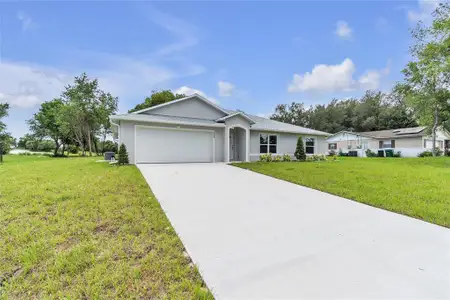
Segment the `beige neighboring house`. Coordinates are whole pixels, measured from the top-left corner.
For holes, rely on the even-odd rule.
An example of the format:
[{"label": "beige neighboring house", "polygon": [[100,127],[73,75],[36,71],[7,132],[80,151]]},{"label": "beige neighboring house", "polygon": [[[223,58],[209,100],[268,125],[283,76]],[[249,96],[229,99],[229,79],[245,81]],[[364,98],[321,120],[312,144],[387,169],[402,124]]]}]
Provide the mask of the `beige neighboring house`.
[{"label": "beige neighboring house", "polygon": [[[426,127],[420,127],[392,129],[379,131],[361,132],[342,131],[332,135],[327,138],[328,150],[337,152],[341,151],[345,153],[349,151],[357,151],[359,156],[364,157],[367,149],[376,152],[380,150],[392,149],[396,152],[400,150],[402,157],[417,157],[418,154],[426,150],[431,150],[433,146],[432,137],[426,133]],[[437,132],[436,142],[435,146],[439,148],[443,151],[450,148],[450,133],[440,129]]]}]

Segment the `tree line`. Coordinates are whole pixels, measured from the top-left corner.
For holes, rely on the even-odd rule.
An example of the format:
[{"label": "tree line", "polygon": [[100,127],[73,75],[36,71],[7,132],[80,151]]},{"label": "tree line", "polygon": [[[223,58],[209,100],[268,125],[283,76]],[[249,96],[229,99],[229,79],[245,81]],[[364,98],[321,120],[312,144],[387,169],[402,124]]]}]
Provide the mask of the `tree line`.
[{"label": "tree line", "polygon": [[306,108],[303,103],[280,104],[276,106],[275,112],[270,118],[279,121],[310,128],[330,133],[335,133],[343,130],[359,132],[381,130],[395,128],[413,127],[418,125],[415,117],[413,111],[409,109],[403,96],[395,92],[388,94],[378,91],[369,90],[360,98],[354,98],[343,100],[333,99],[329,104],[317,105]]}]

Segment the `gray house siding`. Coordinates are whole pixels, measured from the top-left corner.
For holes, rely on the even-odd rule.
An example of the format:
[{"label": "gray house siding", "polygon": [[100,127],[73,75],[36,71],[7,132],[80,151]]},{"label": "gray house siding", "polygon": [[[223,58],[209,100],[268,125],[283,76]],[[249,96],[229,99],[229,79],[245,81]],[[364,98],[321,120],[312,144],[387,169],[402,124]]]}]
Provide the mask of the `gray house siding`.
[{"label": "gray house siding", "polygon": [[309,136],[298,134],[285,133],[273,132],[260,131],[252,130],[250,136],[250,161],[257,161],[260,155],[259,151],[260,147],[260,133],[264,133],[276,135],[278,136],[277,141],[277,155],[289,154],[293,159],[295,152],[298,136],[311,137],[315,139],[314,154],[326,154],[327,148],[326,137],[320,136]]},{"label": "gray house siding", "polygon": [[148,111],[142,112],[142,114],[154,114],[172,116],[194,118],[202,119],[215,120],[222,117],[226,115],[226,114],[199,99],[194,98],[187,101],[180,101],[180,102],[165,106]]},{"label": "gray house siding", "polygon": [[[126,145],[129,156],[130,163],[135,163],[135,148],[135,125],[154,126],[169,128],[183,128],[190,129],[209,130],[213,130],[215,135],[215,162],[224,162],[224,128],[209,127],[193,126],[182,126],[167,124],[163,124],[144,122],[124,121],[120,121],[119,143],[123,143]],[[180,151],[182,151],[182,144],[180,144]],[[188,142],[196,142],[194,141],[185,141]]]}]

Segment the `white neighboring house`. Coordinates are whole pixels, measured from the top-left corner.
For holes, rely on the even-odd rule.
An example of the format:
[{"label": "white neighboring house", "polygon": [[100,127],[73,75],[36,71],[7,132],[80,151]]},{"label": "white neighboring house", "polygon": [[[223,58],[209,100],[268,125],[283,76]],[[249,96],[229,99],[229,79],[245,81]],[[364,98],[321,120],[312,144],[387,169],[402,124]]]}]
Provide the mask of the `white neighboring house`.
[{"label": "white neighboring house", "polygon": [[247,114],[241,111],[234,111],[226,110],[197,94],[131,113],[110,116],[114,134],[118,142],[126,145],[131,163],[170,163],[205,162],[257,161],[261,154],[270,153],[277,155],[289,154],[293,159],[298,136],[303,136],[305,143],[306,154],[326,154],[327,150],[326,138],[329,134],[327,133]]},{"label": "white neighboring house", "polygon": [[[357,151],[359,156],[366,156],[364,152],[368,149],[374,152],[380,150],[392,149],[396,152],[400,151],[403,157],[417,157],[418,154],[426,150],[431,150],[433,145],[432,138],[426,132],[426,127],[420,127],[391,129],[387,130],[366,132],[356,132],[342,131],[327,137],[328,149],[337,152],[341,151],[345,153],[349,151]],[[437,132],[435,145],[443,151],[450,148],[450,133],[440,129]]]}]

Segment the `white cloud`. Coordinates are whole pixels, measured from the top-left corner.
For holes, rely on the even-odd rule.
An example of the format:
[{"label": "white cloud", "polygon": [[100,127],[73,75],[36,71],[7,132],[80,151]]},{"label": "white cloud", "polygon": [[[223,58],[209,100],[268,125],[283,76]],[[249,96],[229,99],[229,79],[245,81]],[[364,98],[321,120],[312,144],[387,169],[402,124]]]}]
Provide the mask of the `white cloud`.
[{"label": "white cloud", "polygon": [[347,22],[343,21],[338,21],[336,25],[336,27],[335,34],[341,38],[344,39],[348,40],[352,39],[353,35],[353,31],[352,28],[350,28]]},{"label": "white cloud", "polygon": [[156,51],[155,55],[160,55],[164,56],[178,52],[194,46],[198,44],[199,40],[198,36],[199,34],[199,29],[195,26],[181,19],[171,15],[167,14],[156,9],[152,7],[149,12],[149,17],[151,21],[157,24],[169,32],[175,37],[176,41],[163,47]]},{"label": "white cloud", "polygon": [[228,97],[232,95],[235,89],[235,87],[232,83],[224,81],[219,81],[218,84],[219,91],[219,95],[223,97]]},{"label": "white cloud", "polygon": [[333,65],[328,65],[322,64],[314,66],[311,72],[307,72],[303,75],[295,74],[293,79],[288,88],[288,92],[301,92],[310,90],[329,91],[349,90],[353,85],[353,80],[352,76],[356,69],[355,66],[351,60],[347,58],[341,64]]},{"label": "white cloud", "polygon": [[258,117],[267,118],[269,119],[273,114],[274,113],[258,113],[256,114]]},{"label": "white cloud", "polygon": [[429,22],[432,18],[432,12],[438,7],[439,1],[437,0],[418,0],[418,9],[416,10],[408,10],[407,14],[408,18],[411,22],[419,22],[417,21]]},{"label": "white cloud", "polygon": [[314,66],[311,72],[307,72],[303,74],[294,74],[293,80],[288,87],[288,92],[303,92],[308,91],[331,92],[342,92],[360,89],[377,89],[383,76],[388,74],[390,70],[389,65],[383,70],[369,70],[357,79],[354,79],[353,76],[356,71],[356,67],[350,58],[346,58],[342,63],[335,65],[328,65],[322,64]]},{"label": "white cloud", "polygon": [[0,63],[0,101],[9,103],[13,106],[24,108],[32,107],[44,101],[49,100],[59,95],[61,90],[70,80],[70,76],[63,72],[54,68],[24,63],[8,62]]},{"label": "white cloud", "polygon": [[176,94],[184,94],[187,96],[194,94],[197,94],[202,96],[203,97],[216,104],[220,103],[219,102],[217,99],[210,97],[208,97],[205,93],[200,90],[196,89],[186,86],[182,86],[172,91]]},{"label": "white cloud", "polygon": [[24,11],[19,11],[17,14],[17,19],[21,22],[22,26],[22,31],[26,31],[30,29],[34,26],[34,23],[30,16],[23,12]]}]

